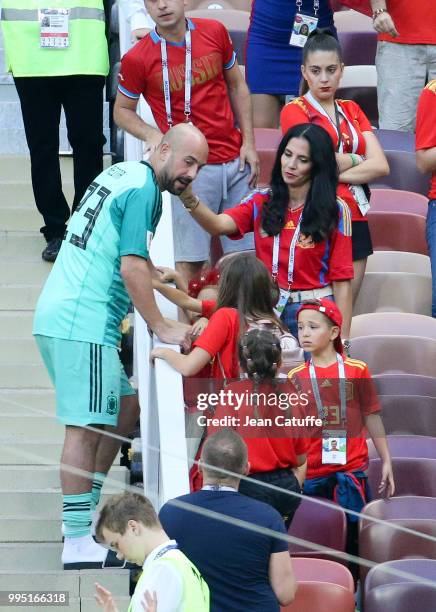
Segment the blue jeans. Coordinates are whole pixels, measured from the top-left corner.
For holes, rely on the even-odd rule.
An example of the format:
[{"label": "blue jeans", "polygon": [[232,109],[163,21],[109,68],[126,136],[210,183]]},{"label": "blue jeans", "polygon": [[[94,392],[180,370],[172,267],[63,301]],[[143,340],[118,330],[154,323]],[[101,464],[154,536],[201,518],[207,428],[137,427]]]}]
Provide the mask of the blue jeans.
[{"label": "blue jeans", "polygon": [[426,229],[426,235],[431,264],[432,276],[432,317],[436,318],[436,199],[429,200]]}]

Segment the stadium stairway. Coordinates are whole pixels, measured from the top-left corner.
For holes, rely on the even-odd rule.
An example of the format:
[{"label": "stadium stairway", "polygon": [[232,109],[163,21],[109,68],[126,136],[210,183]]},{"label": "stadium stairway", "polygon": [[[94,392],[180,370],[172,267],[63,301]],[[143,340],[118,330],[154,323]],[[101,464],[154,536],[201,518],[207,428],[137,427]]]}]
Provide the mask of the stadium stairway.
[{"label": "stadium stairway", "polygon": [[[97,570],[63,572],[61,564],[61,499],[58,467],[64,434],[63,427],[54,419],[55,403],[54,393],[31,334],[33,313],[38,295],[51,267],[40,258],[44,242],[39,230],[42,220],[35,207],[30,180],[30,164],[27,157],[0,156],[0,426],[0,591],[24,590],[29,591],[69,591],[70,612],[92,612],[99,609],[93,597],[95,581],[99,581],[113,592],[121,609],[127,609],[129,586],[128,572],[124,570]],[[113,466],[103,490],[103,498],[123,487],[128,480],[127,469]],[[72,158],[60,158],[67,200],[72,201]],[[26,610],[65,611],[65,606],[28,606]]]}]

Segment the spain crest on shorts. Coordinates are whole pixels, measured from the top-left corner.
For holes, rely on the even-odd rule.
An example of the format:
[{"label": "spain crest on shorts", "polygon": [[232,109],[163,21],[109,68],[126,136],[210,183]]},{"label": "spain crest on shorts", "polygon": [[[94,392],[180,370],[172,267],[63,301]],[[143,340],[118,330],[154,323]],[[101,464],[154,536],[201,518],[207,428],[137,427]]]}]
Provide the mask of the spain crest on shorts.
[{"label": "spain crest on shorts", "polygon": [[117,396],[112,393],[111,391],[110,395],[107,396],[107,400],[106,411],[109,415],[114,415],[118,413],[118,400]]}]

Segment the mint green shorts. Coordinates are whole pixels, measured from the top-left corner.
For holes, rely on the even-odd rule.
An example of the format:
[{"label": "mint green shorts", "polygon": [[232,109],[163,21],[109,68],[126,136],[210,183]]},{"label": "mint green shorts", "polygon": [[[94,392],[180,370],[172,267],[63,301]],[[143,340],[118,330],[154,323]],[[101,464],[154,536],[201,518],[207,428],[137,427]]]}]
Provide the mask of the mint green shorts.
[{"label": "mint green shorts", "polygon": [[97,344],[56,338],[36,334],[35,339],[44,362],[56,391],[56,406],[57,418],[66,425],[80,426],[98,424],[117,426],[120,407],[120,396],[136,394],[129,382],[116,348]]}]

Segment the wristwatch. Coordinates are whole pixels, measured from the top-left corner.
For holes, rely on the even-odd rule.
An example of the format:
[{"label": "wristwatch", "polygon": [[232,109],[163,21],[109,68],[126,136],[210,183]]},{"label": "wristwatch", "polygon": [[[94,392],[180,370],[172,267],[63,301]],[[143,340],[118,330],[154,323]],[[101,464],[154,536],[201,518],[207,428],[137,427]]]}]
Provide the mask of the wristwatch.
[{"label": "wristwatch", "polygon": [[351,345],[351,341],[348,339],[343,339],[342,342],[343,348],[345,353],[349,356]]}]

